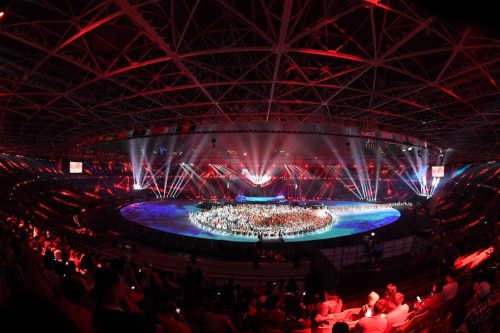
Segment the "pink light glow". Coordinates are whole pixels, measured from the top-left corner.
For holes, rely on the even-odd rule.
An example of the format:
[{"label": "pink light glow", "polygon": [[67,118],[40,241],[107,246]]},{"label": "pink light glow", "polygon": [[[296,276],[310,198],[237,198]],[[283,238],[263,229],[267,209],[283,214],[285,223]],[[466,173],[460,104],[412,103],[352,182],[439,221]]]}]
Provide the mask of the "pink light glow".
[{"label": "pink light glow", "polygon": [[484,261],[492,254],[494,250],[493,247],[490,247],[484,250],[479,250],[471,254],[464,256],[463,256],[458,259],[457,260],[455,264],[455,269],[458,269],[465,268],[467,271],[475,267]]},{"label": "pink light glow", "polygon": [[272,180],[272,177],[268,175],[264,174],[264,175],[251,174],[247,169],[243,169],[241,174],[255,186],[265,186],[269,184]]}]

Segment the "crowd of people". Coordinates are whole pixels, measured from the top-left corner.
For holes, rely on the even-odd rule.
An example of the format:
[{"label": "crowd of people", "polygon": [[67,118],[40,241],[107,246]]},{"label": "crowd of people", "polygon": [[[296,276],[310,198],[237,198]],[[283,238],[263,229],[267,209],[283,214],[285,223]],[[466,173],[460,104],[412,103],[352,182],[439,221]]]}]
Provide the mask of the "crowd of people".
[{"label": "crowd of people", "polygon": [[318,209],[313,208],[287,205],[261,204],[239,204],[237,205],[227,205],[213,208],[209,210],[204,210],[194,213],[190,212],[189,217],[191,222],[202,228],[215,233],[267,238],[275,238],[285,236],[298,236],[314,232],[320,232],[331,227],[338,221],[338,217],[324,208]]},{"label": "crowd of people", "polygon": [[305,234],[327,230],[336,224],[339,220],[338,214],[350,212],[359,212],[397,207],[409,207],[411,203],[400,202],[394,203],[348,206],[344,205],[325,208],[308,207],[277,204],[242,204],[218,206],[196,212],[190,212],[189,217],[190,221],[203,229],[220,234],[265,238],[276,238],[284,236],[301,236]]},{"label": "crowd of people", "polygon": [[[336,291],[330,288],[322,291],[312,284],[301,286],[292,279],[285,283],[264,281],[256,287],[242,286],[232,279],[220,284],[215,278],[205,278],[201,270],[187,267],[184,273],[175,273],[133,262],[126,255],[119,258],[107,257],[86,248],[81,248],[65,236],[46,230],[12,216],[3,216],[0,231],[0,323],[3,328],[15,327],[14,331],[31,331],[40,327],[67,332],[202,332],[220,328],[227,332],[260,332],[269,328],[284,332],[307,328],[316,329],[330,327],[334,333],[346,326],[355,332],[385,332],[390,327],[402,325],[413,315],[449,305],[443,318],[450,332],[488,332],[482,328],[491,325],[491,317],[500,305],[500,281],[499,270],[492,270],[486,265],[471,277],[450,268],[437,279],[431,291],[420,300],[405,299],[405,295],[391,282],[382,293],[370,292],[365,305],[343,318],[337,316],[346,310],[346,305]],[[34,317],[29,321],[23,320],[28,313]]]},{"label": "crowd of people", "polygon": [[[29,222],[24,217],[29,211],[23,210],[23,218],[0,210],[0,325],[2,332],[159,332],[199,333],[216,331],[257,333],[270,329],[280,332],[311,328],[313,332],[325,327],[334,332],[384,332],[392,327],[407,323],[418,315],[440,310],[437,317],[429,317],[419,328],[419,332],[467,332],[471,333],[496,332],[500,327],[496,317],[500,309],[500,276],[499,263],[500,237],[494,220],[468,228],[462,242],[457,233],[441,232],[433,236],[441,239],[442,249],[438,273],[432,287],[418,299],[408,296],[410,290],[391,283],[383,290],[375,289],[363,296],[361,302],[345,302],[347,296],[345,290],[319,289],[319,283],[301,284],[291,279],[287,282],[263,281],[256,287],[241,285],[233,279],[222,282],[207,276],[198,268],[186,267],[184,272],[174,272],[131,261],[129,257],[109,257],[74,241],[87,238],[86,244],[96,237],[82,228],[73,232],[62,225],[50,227],[46,220]],[[484,245],[493,247],[490,258],[468,271],[458,270],[454,267],[458,257]],[[354,308],[358,310],[339,320],[338,315]],[[439,226],[446,232],[448,223]],[[357,304],[364,305],[358,309]]]},{"label": "crowd of people", "polygon": [[392,203],[369,204],[351,205],[345,205],[333,206],[328,209],[333,213],[352,212],[362,212],[366,211],[393,208],[403,208],[412,207],[414,204],[407,202],[394,202]]}]

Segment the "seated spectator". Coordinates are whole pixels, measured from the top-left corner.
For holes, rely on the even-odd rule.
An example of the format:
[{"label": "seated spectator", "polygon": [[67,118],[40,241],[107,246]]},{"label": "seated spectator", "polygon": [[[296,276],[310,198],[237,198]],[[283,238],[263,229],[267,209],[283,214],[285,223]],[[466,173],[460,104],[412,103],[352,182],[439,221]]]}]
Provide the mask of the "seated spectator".
[{"label": "seated spectator", "polygon": [[492,308],[497,307],[499,304],[500,306],[500,289],[494,289],[490,294],[488,298],[488,302]]},{"label": "seated spectator", "polygon": [[224,308],[223,307],[223,303],[217,300],[213,306],[213,310],[206,313],[206,320],[205,327],[214,330],[218,330],[226,332],[232,332],[236,333],[237,331],[229,316],[222,313]]},{"label": "seated spectator", "polygon": [[399,292],[395,294],[394,299],[396,303],[396,307],[386,315],[390,325],[394,326],[398,326],[404,323],[408,315],[409,310],[409,306],[407,304],[403,304],[404,296],[403,294]]},{"label": "seated spectator", "polygon": [[243,331],[249,331],[254,332],[258,331],[259,324],[258,315],[259,308],[258,307],[258,298],[256,297],[252,297],[248,305],[247,310],[244,314],[240,325],[240,329]]},{"label": "seated spectator", "polygon": [[285,315],[285,319],[283,325],[283,329],[286,331],[291,330],[311,328],[311,321],[308,317],[305,308],[301,304],[300,300],[292,293],[287,293],[279,300],[277,305],[280,309]]},{"label": "seated spectator", "polygon": [[342,302],[338,295],[337,295],[335,290],[329,290],[324,292],[324,299],[319,303],[316,311],[316,315],[314,317],[314,322],[319,326],[329,325],[328,320],[334,317],[332,315],[340,312],[342,307]]},{"label": "seated spectator", "polygon": [[467,328],[464,322],[465,317],[467,313],[467,310],[465,305],[461,303],[457,303],[452,305],[451,310],[446,319],[447,324],[448,328],[448,333],[467,333]]},{"label": "seated spectator", "polygon": [[21,291],[15,295],[8,308],[0,312],[0,329],[2,333],[39,332],[52,332],[79,333],[81,332],[77,326],[61,310],[55,302],[37,293],[30,291]]},{"label": "seated spectator", "polygon": [[22,273],[24,277],[24,287],[28,290],[35,292],[49,299],[54,299],[54,292],[53,288],[59,283],[51,279],[46,279],[47,275],[54,276],[53,272],[49,268],[48,270],[44,267],[43,258],[38,250],[29,247],[24,250],[22,265]]},{"label": "seated spectator", "polygon": [[176,310],[178,309],[175,303],[171,301],[166,301],[168,302],[161,303],[157,305],[157,313],[156,317],[162,328],[164,332],[179,333],[190,333],[191,331],[190,327],[185,321],[183,315]]},{"label": "seated spectator", "polygon": [[379,299],[379,295],[373,291],[368,295],[368,300],[366,304],[362,306],[362,307],[359,313],[352,318],[349,318],[355,320],[359,319],[363,317],[371,317],[373,311],[373,307],[375,304]]},{"label": "seated spectator", "polygon": [[444,280],[439,279],[435,284],[434,283],[433,290],[430,296],[422,300],[422,302],[416,302],[414,305],[414,309],[418,312],[420,313],[430,309],[433,309],[439,306],[443,303],[443,297],[442,292],[444,284]]},{"label": "seated spectator", "polygon": [[16,291],[22,287],[23,283],[23,277],[21,269],[18,263],[17,257],[14,252],[11,246],[6,239],[2,239],[1,235],[4,230],[0,229],[0,311],[7,307]]},{"label": "seated spectator", "polygon": [[387,306],[387,302],[383,299],[376,302],[373,308],[373,313],[371,317],[364,317],[360,319],[354,328],[354,333],[383,333],[386,329],[388,325],[388,320],[389,319],[385,318],[384,312]]},{"label": "seated spectator", "polygon": [[283,308],[279,302],[280,298],[275,295],[270,295],[266,300],[266,301],[261,308],[259,315],[259,319],[260,323],[263,327],[277,329],[283,329],[286,317]]},{"label": "seated spectator", "polygon": [[333,333],[348,333],[349,331],[349,325],[345,322],[337,322],[333,325],[332,332]]},{"label": "seated spectator", "polygon": [[125,286],[126,297],[124,299],[122,305],[126,311],[143,314],[142,310],[139,308],[138,304],[144,300],[144,294],[142,290],[141,284],[137,281],[130,257],[127,255],[122,257],[118,260],[113,262],[112,265],[115,270],[118,271],[123,281],[126,281]]},{"label": "seated spectator", "polygon": [[386,302],[386,312],[389,312],[397,306],[394,298],[397,291],[396,285],[394,284],[388,284],[384,293],[382,297]]},{"label": "seated spectator", "polygon": [[456,280],[456,275],[455,271],[451,270],[447,273],[446,278],[446,283],[443,287],[442,293],[443,301],[446,301],[455,298],[458,288],[458,284]]},{"label": "seated spectator", "polygon": [[472,302],[472,306],[468,309],[467,314],[465,318],[465,322],[469,333],[478,333],[483,332],[483,328],[485,324],[489,318],[491,314],[491,308],[487,300],[490,293],[490,286],[488,282],[483,281],[474,285],[474,298]]},{"label": "seated spectator", "polygon": [[81,333],[91,333],[95,331],[92,322],[92,313],[90,309],[85,306],[87,291],[85,287],[83,278],[77,274],[73,274],[65,277],[63,280],[63,296],[59,301],[59,307],[75,324],[80,329]]},{"label": "seated spectator", "polygon": [[127,287],[124,280],[116,270],[105,268],[97,271],[95,278],[95,288],[96,308],[94,314],[94,323],[96,331],[104,333],[111,332],[118,332],[122,333],[129,332],[133,333],[140,332],[157,332],[158,327],[152,322],[148,321],[145,317],[140,314],[128,311],[124,305],[128,303],[127,299]]}]

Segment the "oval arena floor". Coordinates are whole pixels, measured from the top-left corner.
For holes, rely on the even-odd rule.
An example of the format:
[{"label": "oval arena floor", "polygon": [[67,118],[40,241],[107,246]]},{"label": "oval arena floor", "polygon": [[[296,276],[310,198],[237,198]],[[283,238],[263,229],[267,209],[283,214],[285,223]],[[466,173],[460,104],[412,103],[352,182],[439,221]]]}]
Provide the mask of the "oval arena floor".
[{"label": "oval arena floor", "polygon": [[[259,241],[257,237],[240,236],[231,234],[214,233],[203,229],[192,223],[189,219],[189,211],[194,213],[200,210],[197,206],[198,202],[185,200],[154,200],[130,204],[121,209],[121,215],[128,220],[146,227],[170,233],[186,236],[206,239],[236,242],[254,242]],[[321,240],[354,235],[368,232],[388,225],[398,220],[401,215],[399,211],[393,208],[386,207],[374,209],[370,209],[373,204],[360,202],[324,200],[326,201],[318,201],[328,208],[345,207],[346,211],[337,213],[339,220],[333,227],[321,232],[311,233],[299,236],[283,236],[283,242],[297,242]]]},{"label": "oval arena floor", "polygon": [[[193,263],[189,254],[184,252],[178,252],[166,251],[153,246],[137,243],[137,251],[109,242],[99,246],[98,250],[104,253],[115,256],[128,255],[135,261],[149,264],[175,272],[184,272],[187,266],[202,270],[205,275],[222,279],[235,278],[247,284],[255,284],[265,280],[286,280],[290,277],[294,277],[298,282],[303,281],[306,275],[310,270],[310,258],[301,258],[298,268],[291,260],[284,262],[260,262],[258,270],[253,266],[251,260],[224,260],[214,257],[197,256],[197,261]],[[251,245],[256,243],[257,239],[232,235],[213,234],[196,226],[189,221],[189,212],[196,212],[198,201],[190,200],[145,200],[128,204],[117,210],[121,217],[136,225],[170,235],[178,235],[181,242],[192,238],[212,242],[229,242],[233,244]],[[341,243],[345,240],[359,238],[372,231],[392,237],[403,237],[419,229],[427,228],[429,224],[418,220],[415,222],[414,208],[400,210],[385,207],[381,209],[371,210],[348,211],[339,214],[339,221],[332,229],[317,233],[283,239],[283,243],[291,245],[300,244],[306,248],[315,244],[336,241]],[[322,201],[327,207],[344,206],[359,207],[370,204],[348,201]]]}]

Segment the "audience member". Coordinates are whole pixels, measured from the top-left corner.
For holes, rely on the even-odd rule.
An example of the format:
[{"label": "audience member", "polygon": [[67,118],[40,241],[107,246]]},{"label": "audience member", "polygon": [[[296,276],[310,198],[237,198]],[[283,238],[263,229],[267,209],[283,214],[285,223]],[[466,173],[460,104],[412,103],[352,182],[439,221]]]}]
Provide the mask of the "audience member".
[{"label": "audience member", "polygon": [[299,299],[292,293],[286,293],[278,302],[276,306],[281,311],[284,313],[285,317],[283,329],[286,331],[298,329],[303,329],[311,327],[311,321],[307,314],[305,309],[302,305]]},{"label": "audience member", "polygon": [[341,312],[342,306],[342,301],[337,294],[335,290],[331,289],[324,292],[324,299],[319,303],[314,320],[315,324],[319,326],[330,326],[329,320],[332,318],[334,314]]},{"label": "audience member", "polygon": [[[283,284],[275,282],[273,289],[266,285],[263,293],[250,287],[245,295],[240,285],[229,283],[221,288],[216,283],[203,285],[204,279],[202,273],[196,275],[192,269],[186,268],[187,274],[167,272],[158,268],[142,269],[126,257],[116,260],[82,249],[82,244],[70,242],[73,233],[66,233],[65,229],[59,230],[34,227],[34,223],[5,219],[5,213],[0,212],[0,331],[30,332],[34,331],[69,332],[173,332],[188,333],[191,329],[198,331],[210,321],[204,306],[217,298],[233,309],[236,314],[243,316],[247,308],[246,318],[253,317],[247,326],[242,325],[240,320],[231,322],[231,317],[213,309],[214,318],[218,312],[226,319],[214,320],[231,332],[248,330],[256,332],[269,328],[276,328],[285,331],[311,327],[311,321],[323,311],[327,316],[342,311],[342,300],[332,292],[325,293],[325,300],[312,302],[315,292],[307,293],[302,305],[296,293],[299,287],[292,277],[285,286],[286,295],[278,302]],[[469,326],[469,332],[496,331],[494,323],[487,321],[496,310],[491,307],[500,304],[500,288],[482,281],[474,285],[474,297],[467,307],[449,308],[455,305],[448,302],[443,309],[451,309],[451,314],[446,321],[450,333],[455,332],[465,333]],[[386,330],[401,322],[408,312],[402,303],[404,298],[396,289],[396,285],[388,285],[381,301],[376,293],[372,292],[362,310],[356,332],[380,332],[384,320]],[[446,299],[463,299],[467,292],[459,290],[452,266],[447,268],[446,287],[442,281],[436,282],[431,295],[415,306],[419,311],[438,307]],[[199,301],[196,306],[202,309],[199,322],[185,322],[182,313],[191,320],[190,301]],[[437,325],[430,321],[424,324],[431,332],[444,332],[442,322]],[[344,322],[338,322],[331,328],[333,332],[345,332],[349,325]],[[317,290],[319,278],[307,281],[308,290]],[[175,298],[184,310],[177,314],[175,302],[167,301]],[[380,313],[381,304],[386,300],[386,317]],[[463,274],[465,288],[467,280],[470,275]],[[446,262],[452,262],[454,255],[450,255]],[[261,307],[258,303],[258,295],[262,296]],[[463,252],[463,246],[457,242],[457,247]],[[94,302],[87,301],[90,296],[94,296]],[[227,319],[232,325],[227,325],[222,322]],[[185,290],[191,291],[189,300]],[[151,317],[144,316],[153,313]]]},{"label": "audience member", "polygon": [[92,322],[92,311],[85,305],[90,301],[86,298],[88,297],[87,290],[85,286],[83,278],[79,274],[67,275],[63,280],[63,296],[59,301],[59,306],[61,309],[75,324],[80,329],[81,333],[91,333],[95,332]]},{"label": "audience member", "polygon": [[442,292],[444,285],[444,280],[440,279],[434,284],[433,289],[431,295],[423,299],[422,302],[416,302],[414,306],[414,307],[419,313],[431,309],[433,309],[439,306],[443,303],[443,297]]},{"label": "audience member", "polygon": [[46,270],[43,263],[43,258],[40,253],[40,251],[26,245],[22,259],[22,271],[24,278],[24,287],[29,290],[39,294],[42,296],[53,300],[55,296],[53,288],[54,288],[56,283],[50,282],[45,278],[46,274]]},{"label": "audience member", "polygon": [[390,325],[394,326],[398,326],[404,323],[408,315],[409,310],[409,306],[407,304],[403,304],[404,296],[402,293],[397,292],[394,296],[394,299],[396,306],[392,311],[388,312],[386,316],[388,320]]},{"label": "audience member", "polygon": [[349,325],[345,322],[337,322],[333,325],[332,329],[332,333],[348,333],[349,331]]},{"label": "audience member", "polygon": [[177,310],[179,309],[173,301],[166,301],[168,302],[163,302],[157,305],[157,313],[156,318],[162,327],[164,332],[177,333],[190,333],[191,331],[190,327],[185,321],[182,314]]},{"label": "audience member", "polygon": [[118,332],[122,333],[129,332],[133,333],[140,332],[157,332],[157,327],[140,314],[127,311],[123,304],[128,302],[126,301],[127,293],[127,287],[124,280],[116,270],[106,268],[96,271],[95,282],[95,289],[96,307],[94,315],[94,324],[97,332],[107,333],[110,332]]},{"label": "audience member", "polygon": [[364,317],[360,319],[354,328],[354,333],[383,333],[386,329],[388,325],[388,319],[385,317],[384,312],[386,309],[387,301],[383,299],[379,299],[375,304],[373,308],[373,313],[371,317]]},{"label": "audience member", "polygon": [[368,295],[368,300],[366,304],[362,306],[362,307],[358,315],[354,318],[352,319],[359,319],[366,316],[367,317],[371,317],[373,311],[373,307],[375,304],[379,299],[379,295],[373,291]]},{"label": "audience member", "polygon": [[448,333],[467,333],[467,328],[464,322],[467,312],[466,306],[461,303],[456,303],[452,305],[451,310],[447,316],[446,321],[448,324]]},{"label": "audience member", "polygon": [[214,330],[218,330],[222,332],[232,332],[236,333],[237,330],[233,323],[228,315],[222,313],[224,308],[222,301],[216,301],[213,305],[212,311],[207,312],[205,320],[206,322],[205,327]]},{"label": "audience member", "polygon": [[80,333],[81,332],[72,320],[66,316],[52,300],[30,290],[31,291],[20,292],[16,294],[8,308],[4,312],[0,312],[0,329],[2,333],[46,332]]},{"label": "audience member", "polygon": [[485,324],[489,318],[491,314],[491,308],[487,300],[490,293],[490,286],[488,282],[483,281],[474,285],[474,290],[475,294],[470,307],[465,318],[465,322],[467,327],[468,333],[478,333],[483,332],[483,328]]},{"label": "audience member", "polygon": [[455,271],[451,270],[447,272],[446,279],[446,283],[443,287],[442,293],[443,301],[447,301],[452,299],[456,296],[458,288],[458,284],[456,280],[456,275]]},{"label": "audience member", "polygon": [[392,311],[397,305],[396,304],[395,298],[394,298],[397,291],[397,288],[395,284],[388,284],[385,291],[384,292],[382,299],[386,300],[386,310],[384,311],[388,312]]}]

